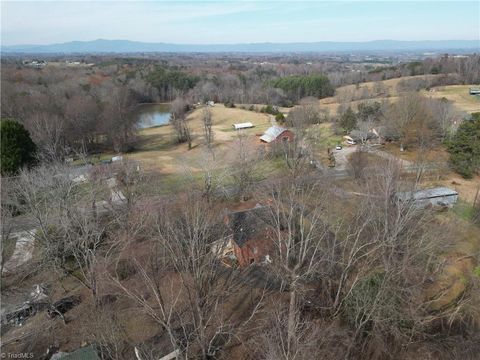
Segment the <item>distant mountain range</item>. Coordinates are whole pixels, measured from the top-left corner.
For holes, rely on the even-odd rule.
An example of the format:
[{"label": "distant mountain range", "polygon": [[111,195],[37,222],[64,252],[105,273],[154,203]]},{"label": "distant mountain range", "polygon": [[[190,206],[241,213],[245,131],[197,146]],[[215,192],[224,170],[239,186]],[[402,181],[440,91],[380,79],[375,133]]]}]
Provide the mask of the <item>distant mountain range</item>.
[{"label": "distant mountain range", "polygon": [[191,52],[231,52],[260,53],[317,52],[329,53],[340,52],[392,51],[440,51],[455,50],[480,51],[480,40],[456,40],[434,41],[407,41],[385,40],[362,42],[333,42],[327,41],[307,43],[255,43],[233,44],[186,44],[152,43],[124,40],[109,40],[99,39],[91,41],[76,41],[46,45],[21,45],[1,46],[1,52],[6,53],[125,53],[158,52],[180,53]]}]

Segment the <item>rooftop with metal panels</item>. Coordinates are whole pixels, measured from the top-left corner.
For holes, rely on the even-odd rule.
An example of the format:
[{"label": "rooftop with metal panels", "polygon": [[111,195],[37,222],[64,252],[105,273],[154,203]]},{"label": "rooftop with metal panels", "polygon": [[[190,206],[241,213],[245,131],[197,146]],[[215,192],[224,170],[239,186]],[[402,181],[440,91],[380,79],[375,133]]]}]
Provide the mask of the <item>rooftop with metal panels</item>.
[{"label": "rooftop with metal panels", "polygon": [[449,196],[455,196],[459,194],[454,190],[450,189],[446,187],[437,187],[435,188],[425,189],[414,191],[402,192],[398,192],[396,195],[399,199],[404,200],[414,199],[415,200],[429,199],[433,198]]}]

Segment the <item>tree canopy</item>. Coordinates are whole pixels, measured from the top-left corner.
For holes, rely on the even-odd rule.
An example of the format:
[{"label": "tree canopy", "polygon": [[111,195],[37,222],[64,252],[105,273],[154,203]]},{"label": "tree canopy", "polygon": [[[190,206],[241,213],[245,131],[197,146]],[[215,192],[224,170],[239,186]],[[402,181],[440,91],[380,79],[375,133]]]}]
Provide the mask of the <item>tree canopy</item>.
[{"label": "tree canopy", "polygon": [[1,171],[2,175],[16,174],[21,167],[30,165],[34,162],[36,149],[36,146],[31,139],[29,132],[25,129],[23,125],[12,119],[0,119],[1,133]]},{"label": "tree canopy", "polygon": [[172,94],[171,96],[173,90],[184,92],[194,87],[199,80],[198,76],[188,74],[179,70],[174,70],[166,69],[162,67],[158,67],[157,69],[148,75],[148,81],[153,87],[157,88],[163,98],[168,98],[172,99]]},{"label": "tree canopy", "polygon": [[323,98],[334,95],[334,89],[327,76],[313,74],[315,75],[304,75],[306,76],[299,75],[283,77],[272,81],[272,86],[279,88],[286,92],[290,98],[296,101],[307,96],[314,96],[318,98]]},{"label": "tree canopy", "polygon": [[340,127],[344,129],[345,133],[349,133],[349,132],[357,127],[357,116],[353,110],[349,107],[348,107],[344,114],[340,117],[340,121],[339,123]]}]

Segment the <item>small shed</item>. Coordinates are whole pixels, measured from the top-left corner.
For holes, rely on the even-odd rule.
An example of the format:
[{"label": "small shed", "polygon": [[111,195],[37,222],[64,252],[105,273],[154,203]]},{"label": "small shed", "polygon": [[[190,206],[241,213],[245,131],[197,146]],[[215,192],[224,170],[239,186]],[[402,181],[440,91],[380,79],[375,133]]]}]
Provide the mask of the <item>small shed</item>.
[{"label": "small shed", "polygon": [[274,125],[265,131],[265,132],[260,138],[261,141],[265,143],[269,143],[274,142],[280,139],[283,141],[287,141],[290,142],[293,140],[294,136],[293,132],[285,128],[278,126]]},{"label": "small shed", "polygon": [[417,190],[419,191],[397,192],[396,197],[399,201],[406,202],[414,202],[415,207],[420,208],[425,208],[433,206],[450,207],[454,205],[458,200],[458,193],[454,190],[444,187],[436,187],[436,188]]},{"label": "small shed", "polygon": [[252,128],[255,126],[250,122],[246,122],[242,123],[238,123],[231,125],[233,126],[235,130],[247,129],[248,128]]}]

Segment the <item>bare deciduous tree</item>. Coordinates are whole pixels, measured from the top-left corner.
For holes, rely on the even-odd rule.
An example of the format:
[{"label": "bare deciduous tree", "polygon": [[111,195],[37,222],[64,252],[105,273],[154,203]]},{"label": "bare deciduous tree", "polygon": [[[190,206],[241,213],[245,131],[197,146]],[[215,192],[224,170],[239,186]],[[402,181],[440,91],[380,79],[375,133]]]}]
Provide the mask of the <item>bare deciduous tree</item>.
[{"label": "bare deciduous tree", "polygon": [[213,156],[214,156],[214,154],[212,148],[214,139],[214,135],[212,127],[213,124],[212,119],[212,115],[210,109],[206,107],[202,109],[202,119],[203,123],[205,140],[207,145]]},{"label": "bare deciduous tree", "polygon": [[15,188],[17,199],[21,200],[19,206],[25,214],[34,224],[33,236],[40,247],[40,251],[43,264],[52,268],[58,272],[60,276],[71,275],[91,291],[94,298],[96,298],[98,277],[97,270],[98,253],[105,237],[106,224],[103,218],[106,209],[98,206],[106,189],[99,183],[87,183],[83,188],[73,181],[71,177],[70,168],[55,163],[47,166],[43,165],[31,170],[23,170],[20,174]]},{"label": "bare deciduous tree", "polygon": [[311,183],[296,178],[292,178],[267,192],[272,195],[269,200],[271,212],[271,222],[274,232],[272,240],[276,249],[274,257],[273,268],[284,283],[290,295],[288,313],[286,346],[285,344],[286,358],[292,358],[293,352],[297,350],[293,344],[296,337],[296,325],[299,321],[298,302],[298,296],[306,282],[316,279],[320,272],[321,260],[326,247],[323,243],[331,241],[329,229],[321,218],[322,210],[321,204],[324,199],[325,189],[315,182]]},{"label": "bare deciduous tree", "polygon": [[241,200],[246,199],[251,191],[255,182],[255,178],[254,177],[259,157],[255,149],[249,146],[249,137],[239,132],[233,146],[234,146],[236,153],[236,157],[231,168],[231,175],[234,181],[234,184],[237,190],[238,196]]},{"label": "bare deciduous tree", "polygon": [[171,109],[171,117],[170,121],[176,133],[177,141],[181,143],[188,142],[189,149],[193,148],[192,147],[192,138],[191,133],[186,116],[189,105],[183,98],[177,98],[172,102]]},{"label": "bare deciduous tree", "polygon": [[185,359],[196,355],[203,359],[210,358],[232,341],[237,333],[252,319],[253,315],[258,309],[261,299],[254,302],[246,314],[235,314],[235,303],[244,297],[250,291],[242,287],[242,282],[237,272],[222,266],[213,247],[220,250],[227,244],[226,229],[222,221],[221,211],[202,199],[202,195],[191,192],[179,203],[167,203],[159,210],[153,245],[150,249],[147,261],[133,260],[143,285],[137,290],[119,280],[115,282],[125,293],[145,310],[164,330],[174,349],[180,349]]}]

